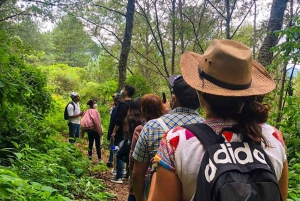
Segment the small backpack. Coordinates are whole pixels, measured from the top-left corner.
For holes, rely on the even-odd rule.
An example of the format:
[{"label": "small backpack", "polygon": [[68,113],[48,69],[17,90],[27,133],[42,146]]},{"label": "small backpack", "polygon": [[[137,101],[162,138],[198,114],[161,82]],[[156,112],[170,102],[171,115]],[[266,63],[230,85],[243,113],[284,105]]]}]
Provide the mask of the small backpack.
[{"label": "small backpack", "polygon": [[220,133],[218,136],[207,124],[199,123],[183,126],[192,132],[201,142],[206,149],[206,151],[201,162],[200,169],[198,174],[196,192],[194,196],[194,201],[277,201],[282,201],[280,190],[277,181],[274,168],[269,158],[263,149],[260,144],[254,142],[246,137],[245,136],[242,142],[226,142]]},{"label": "small backpack", "polygon": [[121,160],[126,163],[129,163],[129,156],[131,148],[131,142],[129,138],[126,138],[122,140],[118,145],[119,149],[116,156],[119,160]]},{"label": "small backpack", "polygon": [[64,118],[65,120],[69,120],[69,117],[67,108],[69,104],[72,104],[74,108],[74,112],[75,110],[75,104],[73,102],[69,102],[66,106],[64,112]]}]

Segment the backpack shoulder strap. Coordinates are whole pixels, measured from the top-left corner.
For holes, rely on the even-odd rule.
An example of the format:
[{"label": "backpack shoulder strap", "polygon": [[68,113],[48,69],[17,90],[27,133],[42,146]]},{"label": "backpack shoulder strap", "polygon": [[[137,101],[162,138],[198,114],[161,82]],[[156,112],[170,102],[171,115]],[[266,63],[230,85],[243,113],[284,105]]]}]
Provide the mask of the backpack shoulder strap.
[{"label": "backpack shoulder strap", "polygon": [[169,129],[169,128],[161,118],[158,118],[157,120],[164,130],[166,133]]},{"label": "backpack shoulder strap", "polygon": [[218,143],[221,141],[218,139],[218,135],[214,132],[212,128],[207,125],[203,123],[197,123],[195,124],[185,125],[181,127],[185,127],[188,130],[192,132],[197,138],[204,146],[204,147],[208,148],[213,145]]},{"label": "backpack shoulder strap", "polygon": [[74,102],[71,101],[71,102],[68,103],[71,104],[73,107],[75,112],[75,106]]}]

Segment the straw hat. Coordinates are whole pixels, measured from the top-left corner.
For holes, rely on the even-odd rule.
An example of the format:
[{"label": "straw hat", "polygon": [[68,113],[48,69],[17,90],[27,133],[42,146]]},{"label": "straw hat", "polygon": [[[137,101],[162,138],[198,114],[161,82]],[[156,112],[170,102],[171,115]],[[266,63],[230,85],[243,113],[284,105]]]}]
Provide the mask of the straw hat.
[{"label": "straw hat", "polygon": [[232,40],[220,40],[214,39],[202,56],[194,52],[187,52],[182,55],[180,62],[183,79],[192,87],[202,92],[215,95],[224,96],[244,96],[263,95],[268,93],[275,89],[275,83],[269,74],[261,64],[252,59],[252,54],[249,48],[243,44]]}]

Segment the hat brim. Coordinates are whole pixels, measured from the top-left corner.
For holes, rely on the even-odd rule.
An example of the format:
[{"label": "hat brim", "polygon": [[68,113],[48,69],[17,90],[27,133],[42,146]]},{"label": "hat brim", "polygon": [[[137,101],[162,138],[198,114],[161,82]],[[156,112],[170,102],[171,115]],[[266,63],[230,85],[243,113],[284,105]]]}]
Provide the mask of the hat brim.
[{"label": "hat brim", "polygon": [[192,52],[186,52],[181,56],[180,64],[182,75],[184,79],[190,86],[199,91],[210,94],[222,96],[228,96],[239,97],[246,96],[263,95],[268,93],[275,89],[276,86],[274,81],[266,70],[261,64],[254,60],[252,60],[252,82],[250,87],[246,89],[240,90],[232,90],[220,87],[212,83],[205,79],[200,79],[198,71],[199,63],[203,58],[202,55]]}]

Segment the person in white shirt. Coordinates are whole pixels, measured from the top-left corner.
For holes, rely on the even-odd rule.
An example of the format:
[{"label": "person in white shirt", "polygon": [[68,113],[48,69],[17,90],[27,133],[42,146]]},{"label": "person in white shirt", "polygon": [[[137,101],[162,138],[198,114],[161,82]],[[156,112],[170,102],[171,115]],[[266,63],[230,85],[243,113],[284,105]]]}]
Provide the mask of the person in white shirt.
[{"label": "person in white shirt", "polygon": [[[77,92],[72,92],[70,96],[72,100],[72,101],[69,105],[68,103],[67,109],[69,118],[68,122],[69,132],[69,142],[73,144],[75,143],[77,137],[78,138],[79,138],[80,128],[80,118],[83,114],[85,112],[81,111],[80,110],[80,103],[79,105],[80,98]],[[73,101],[73,105],[72,103]],[[74,107],[75,105],[75,109]]]}]

